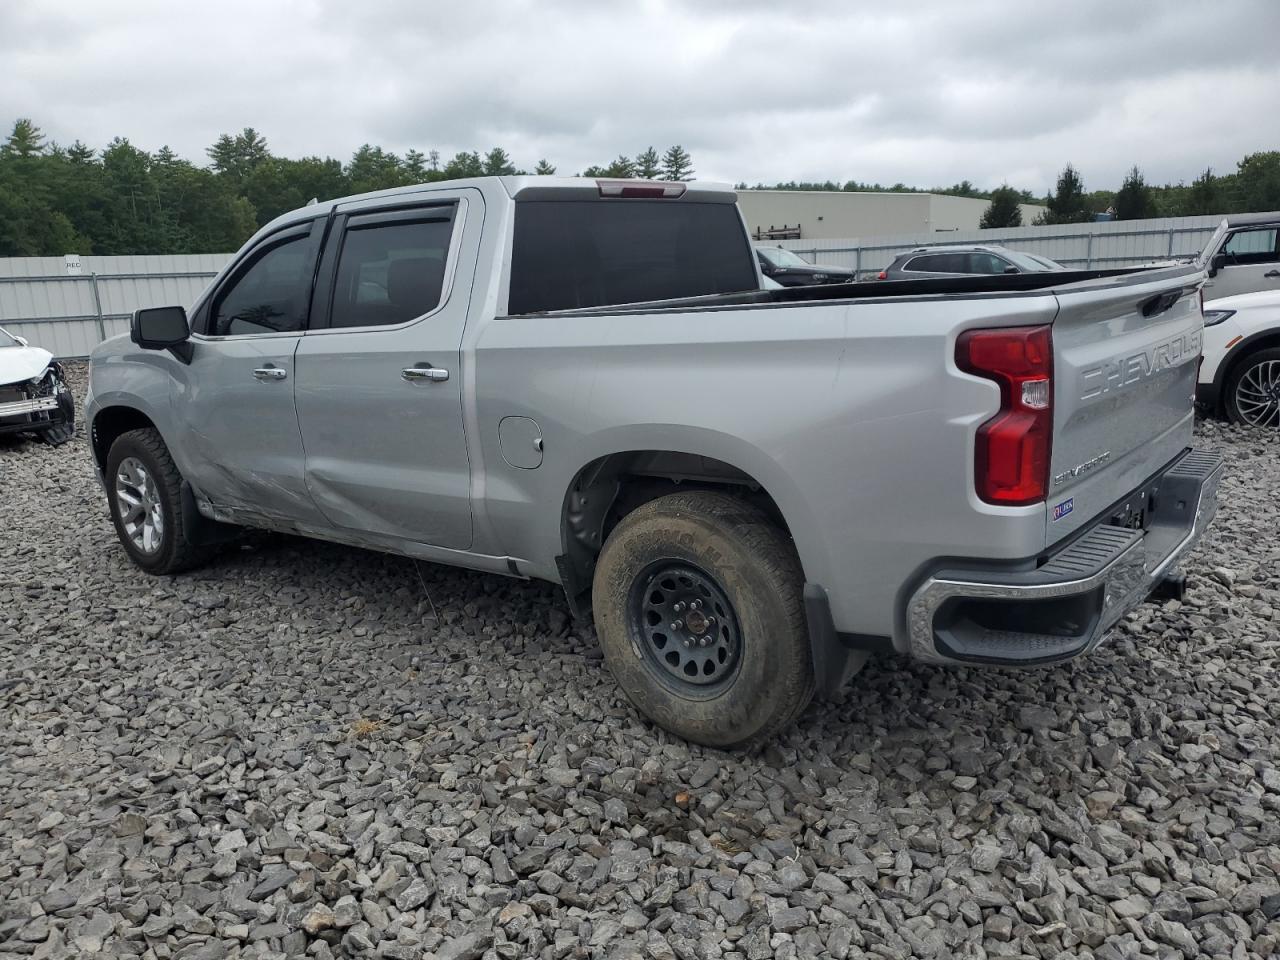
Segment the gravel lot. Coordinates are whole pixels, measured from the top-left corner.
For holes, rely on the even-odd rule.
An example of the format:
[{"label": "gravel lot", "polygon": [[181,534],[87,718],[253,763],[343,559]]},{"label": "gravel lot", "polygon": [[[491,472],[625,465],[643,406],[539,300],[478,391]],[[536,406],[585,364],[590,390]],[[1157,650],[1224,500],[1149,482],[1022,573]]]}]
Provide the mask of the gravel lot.
[{"label": "gravel lot", "polygon": [[158,580],[134,571],[117,545],[82,437],[62,448],[0,439],[0,705],[0,955],[189,957],[370,956],[399,957],[1268,957],[1280,952],[1280,676],[1280,441],[1210,423],[1199,434],[1230,459],[1220,519],[1187,567],[1193,588],[1186,604],[1145,605],[1089,660],[1029,673],[931,668],[891,658],[871,665],[839,701],[811,706],[796,729],[756,758],[728,755],[674,741],[638,720],[604,670],[592,631],[572,623],[554,587],[422,565],[368,552],[281,537],[257,536],[193,575]]}]

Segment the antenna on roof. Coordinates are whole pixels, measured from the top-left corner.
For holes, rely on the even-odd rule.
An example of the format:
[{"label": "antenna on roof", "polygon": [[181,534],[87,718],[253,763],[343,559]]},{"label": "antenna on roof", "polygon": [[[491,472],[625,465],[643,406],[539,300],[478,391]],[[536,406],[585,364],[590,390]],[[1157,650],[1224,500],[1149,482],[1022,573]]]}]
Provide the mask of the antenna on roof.
[{"label": "antenna on roof", "polygon": [[318,197],[314,197],[307,201],[306,206],[314,205],[318,203]]}]

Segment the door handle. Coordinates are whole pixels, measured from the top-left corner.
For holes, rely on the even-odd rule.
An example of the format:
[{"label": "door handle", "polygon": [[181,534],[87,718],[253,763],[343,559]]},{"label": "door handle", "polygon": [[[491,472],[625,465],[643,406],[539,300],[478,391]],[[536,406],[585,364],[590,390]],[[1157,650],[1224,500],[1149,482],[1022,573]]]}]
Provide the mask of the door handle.
[{"label": "door handle", "polygon": [[288,374],[285,369],[272,366],[258,368],[253,371],[253,376],[260,381],[285,380]]},{"label": "door handle", "polygon": [[417,366],[403,369],[401,375],[403,379],[410,382],[421,381],[443,382],[448,380],[450,375],[447,369],[425,366]]},{"label": "door handle", "polygon": [[1262,275],[1266,278],[1274,279],[1280,278],[1280,270],[1273,269]]}]

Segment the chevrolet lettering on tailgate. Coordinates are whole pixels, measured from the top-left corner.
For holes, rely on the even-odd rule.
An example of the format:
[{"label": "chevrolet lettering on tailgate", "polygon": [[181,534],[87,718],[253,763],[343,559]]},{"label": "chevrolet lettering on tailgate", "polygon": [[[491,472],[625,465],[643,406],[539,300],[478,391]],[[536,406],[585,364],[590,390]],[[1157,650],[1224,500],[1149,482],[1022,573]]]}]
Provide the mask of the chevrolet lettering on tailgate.
[{"label": "chevrolet lettering on tailgate", "polygon": [[1088,400],[1144,380],[1164,370],[1172,368],[1199,356],[1201,351],[1201,331],[1195,330],[1155,345],[1142,352],[1111,360],[1082,372],[1081,381],[1085,385],[1080,399]]}]

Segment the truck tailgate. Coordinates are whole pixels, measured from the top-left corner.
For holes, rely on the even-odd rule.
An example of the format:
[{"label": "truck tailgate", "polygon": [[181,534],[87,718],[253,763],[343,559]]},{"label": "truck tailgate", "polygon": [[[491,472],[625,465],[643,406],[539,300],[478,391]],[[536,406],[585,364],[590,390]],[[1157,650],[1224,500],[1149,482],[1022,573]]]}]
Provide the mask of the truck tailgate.
[{"label": "truck tailgate", "polygon": [[[1061,290],[1058,294],[1060,308],[1052,329],[1054,349],[1054,429],[1046,520],[1048,545],[1052,545],[1114,506],[1192,444],[1193,396],[1201,347],[1203,320],[1197,288],[1204,275],[1195,269],[1182,268],[1099,281]],[[1130,504],[1133,523],[1141,523],[1140,499]]]}]

